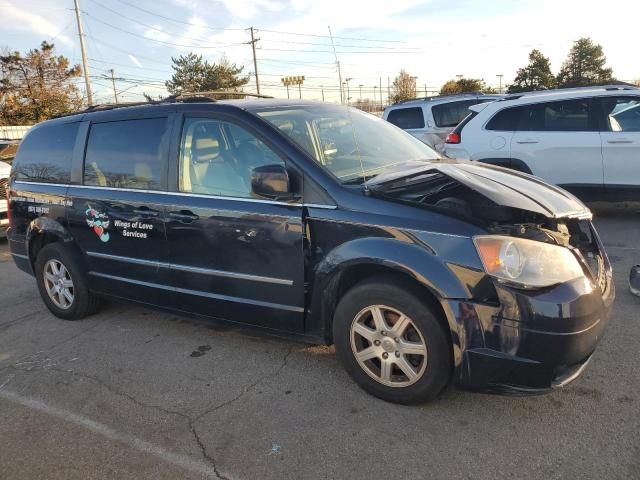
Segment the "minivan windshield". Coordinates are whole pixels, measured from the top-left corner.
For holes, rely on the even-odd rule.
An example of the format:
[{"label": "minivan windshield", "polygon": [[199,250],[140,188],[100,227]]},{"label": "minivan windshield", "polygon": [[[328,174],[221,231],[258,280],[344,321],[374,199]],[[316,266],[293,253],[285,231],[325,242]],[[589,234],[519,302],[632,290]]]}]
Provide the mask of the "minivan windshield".
[{"label": "minivan windshield", "polygon": [[355,108],[320,104],[309,104],[277,107],[258,107],[254,112],[276,127],[299,145],[343,183],[360,183],[382,172],[389,167],[418,160],[427,162],[439,158],[438,154],[429,147],[397,127],[373,115],[365,113]]}]

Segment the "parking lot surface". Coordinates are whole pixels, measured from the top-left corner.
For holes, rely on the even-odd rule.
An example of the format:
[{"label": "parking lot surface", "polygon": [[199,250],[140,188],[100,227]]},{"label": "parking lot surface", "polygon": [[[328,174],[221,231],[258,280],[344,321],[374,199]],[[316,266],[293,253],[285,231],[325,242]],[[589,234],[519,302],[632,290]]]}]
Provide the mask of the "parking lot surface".
[{"label": "parking lot surface", "polygon": [[249,335],[196,320],[111,301],[100,313],[80,322],[65,322],[50,315],[40,300],[34,279],[15,268],[4,240],[0,244],[0,479],[204,478],[254,479],[309,478],[314,479],[337,478],[362,479],[393,478],[625,479],[640,478],[640,299],[628,294],[627,277],[630,265],[640,262],[640,221],[615,215],[595,221],[614,266],[617,300],[609,328],[585,373],[572,384],[549,395],[533,397],[504,397],[448,390],[434,403],[416,407],[394,406],[367,395],[354,384],[340,366],[332,349]]}]

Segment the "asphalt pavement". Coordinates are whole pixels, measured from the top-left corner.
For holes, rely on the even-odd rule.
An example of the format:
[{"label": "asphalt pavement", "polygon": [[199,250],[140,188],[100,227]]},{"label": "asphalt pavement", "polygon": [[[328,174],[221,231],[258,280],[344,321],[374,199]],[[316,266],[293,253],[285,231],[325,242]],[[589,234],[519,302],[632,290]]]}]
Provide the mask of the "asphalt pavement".
[{"label": "asphalt pavement", "polygon": [[239,479],[414,479],[640,479],[640,300],[627,292],[627,277],[630,265],[640,262],[640,220],[622,216],[597,219],[596,224],[614,266],[617,297],[613,317],[605,336],[583,376],[565,388],[540,397],[507,397],[448,390],[435,402],[414,408],[389,404],[372,397],[358,388],[341,368],[332,348],[305,345],[218,328],[204,322],[117,302],[109,303],[100,313],[80,322],[65,322],[50,315],[39,298],[34,279],[15,268],[4,240],[0,245],[0,479],[183,479],[214,478]]}]

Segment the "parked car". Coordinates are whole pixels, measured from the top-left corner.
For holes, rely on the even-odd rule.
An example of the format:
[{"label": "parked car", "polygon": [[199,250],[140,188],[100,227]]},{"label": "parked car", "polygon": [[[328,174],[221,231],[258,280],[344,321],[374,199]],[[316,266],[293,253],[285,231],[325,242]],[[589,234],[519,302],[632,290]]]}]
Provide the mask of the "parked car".
[{"label": "parked car", "polygon": [[348,107],[282,100],[165,103],[99,109],[38,124],[28,134],[17,152],[10,184],[10,250],[17,267],[34,275],[43,301],[56,317],[78,320],[98,310],[100,295],[112,296],[183,314],[194,314],[308,342],[335,344],[338,356],[353,379],[369,393],[391,402],[412,403],[433,399],[451,380],[466,388],[503,392],[540,393],[573,380],[585,367],[603,333],[614,295],[610,263],[592,223],[590,211],[569,193],[523,174],[478,163],[444,160],[429,147],[381,119]]},{"label": "parked car", "polygon": [[510,95],[497,102],[471,107],[472,112],[447,138],[445,152],[448,157],[475,160],[511,168],[538,176],[570,191],[586,201],[640,200],[640,90],[632,87],[604,86],[596,87],[552,90]]},{"label": "parked car", "polygon": [[470,113],[469,106],[501,99],[503,95],[493,95],[476,92],[454,95],[434,96],[403,101],[386,107],[383,114],[384,119],[406,131],[436,150],[442,151],[447,134],[461,122]]},{"label": "parked car", "polygon": [[9,178],[11,170],[11,166],[4,162],[0,161],[0,238],[5,238],[7,233],[7,229],[9,225],[7,200],[7,187],[9,182]]}]

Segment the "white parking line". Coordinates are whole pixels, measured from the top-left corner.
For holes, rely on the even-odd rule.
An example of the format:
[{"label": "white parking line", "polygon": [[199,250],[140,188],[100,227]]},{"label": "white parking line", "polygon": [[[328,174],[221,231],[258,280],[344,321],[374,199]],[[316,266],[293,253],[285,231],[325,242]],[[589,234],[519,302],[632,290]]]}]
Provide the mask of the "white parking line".
[{"label": "white parking line", "polygon": [[0,398],[46,414],[74,424],[110,440],[124,444],[143,453],[152,455],[162,461],[192,472],[201,475],[213,478],[218,478],[212,466],[206,463],[181,454],[176,454],[126,433],[119,432],[110,427],[77,414],[46,404],[42,401],[22,396],[3,389],[0,393]]}]

